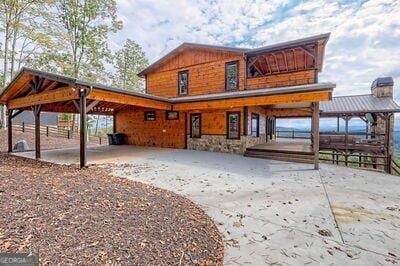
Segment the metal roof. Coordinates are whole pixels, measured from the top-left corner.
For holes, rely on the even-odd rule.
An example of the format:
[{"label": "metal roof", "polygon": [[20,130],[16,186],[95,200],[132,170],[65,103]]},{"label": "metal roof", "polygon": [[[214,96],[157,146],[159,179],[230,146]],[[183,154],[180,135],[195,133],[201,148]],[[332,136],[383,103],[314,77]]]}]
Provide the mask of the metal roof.
[{"label": "metal roof", "polygon": [[323,114],[340,114],[363,113],[381,113],[400,112],[400,106],[390,97],[376,97],[371,94],[366,95],[361,95],[345,96],[333,97],[331,101],[325,101],[320,103],[320,108]]}]

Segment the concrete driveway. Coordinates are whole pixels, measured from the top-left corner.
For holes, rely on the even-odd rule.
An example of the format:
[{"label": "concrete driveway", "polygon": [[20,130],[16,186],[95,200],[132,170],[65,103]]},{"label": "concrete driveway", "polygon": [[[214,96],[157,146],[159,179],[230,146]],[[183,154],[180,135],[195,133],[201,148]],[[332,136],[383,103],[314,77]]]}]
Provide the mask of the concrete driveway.
[{"label": "concrete driveway", "polygon": [[[113,170],[114,174],[150,184],[173,191],[189,198],[202,207],[215,221],[225,240],[226,248],[225,265],[253,264],[258,265],[270,264],[285,265],[301,264],[370,265],[400,263],[400,177],[353,169],[322,164],[319,171],[312,170],[312,165],[289,163],[244,157],[237,155],[197,151],[149,148],[126,146],[116,148],[104,146],[90,149],[89,156],[91,163],[100,163]],[[43,152],[43,159],[57,162],[74,162],[79,154],[77,150]]]}]

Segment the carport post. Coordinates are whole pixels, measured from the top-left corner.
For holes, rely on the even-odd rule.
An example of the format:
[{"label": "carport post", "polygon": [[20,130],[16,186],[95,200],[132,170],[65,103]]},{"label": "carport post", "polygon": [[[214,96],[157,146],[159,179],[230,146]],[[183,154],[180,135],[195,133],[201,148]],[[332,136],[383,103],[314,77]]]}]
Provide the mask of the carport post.
[{"label": "carport post", "polygon": [[313,136],[312,134],[313,140],[314,162],[314,169],[317,170],[319,169],[319,118],[320,120],[319,113],[319,102],[313,102],[312,105],[312,111],[313,109],[312,118],[312,126]]},{"label": "carport post", "polygon": [[33,115],[34,113],[35,125],[35,154],[36,160],[40,159],[41,157],[40,137],[40,119],[41,105],[36,105],[32,107]]},{"label": "carport post", "polygon": [[7,123],[8,129],[8,153],[11,153],[13,148],[12,145],[12,140],[13,142],[12,135],[12,120],[13,110],[8,109],[8,125]]},{"label": "carport post", "polygon": [[80,104],[80,134],[80,167],[82,168],[86,166],[86,159],[87,139],[87,126],[86,128],[87,120],[87,109],[86,102],[87,90],[83,88],[79,88]]}]

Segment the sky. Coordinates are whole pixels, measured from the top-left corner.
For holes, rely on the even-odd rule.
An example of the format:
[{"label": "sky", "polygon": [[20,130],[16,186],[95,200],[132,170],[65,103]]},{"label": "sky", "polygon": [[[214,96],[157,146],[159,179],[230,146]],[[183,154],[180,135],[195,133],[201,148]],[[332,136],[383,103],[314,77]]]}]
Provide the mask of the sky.
[{"label": "sky", "polygon": [[123,30],[111,36],[111,48],[120,48],[127,38],[133,39],[142,46],[149,60],[153,62],[170,51],[183,42],[192,42],[242,47],[258,47],[329,32],[331,36],[326,47],[324,67],[319,76],[319,82],[333,82],[337,85],[333,95],[370,94],[370,86],[375,77],[390,76],[394,78],[395,86],[395,99],[400,100],[400,0],[352,1],[329,1],[313,0],[309,1],[289,0],[248,1],[234,0],[186,0],[118,0],[118,16],[124,23]]}]

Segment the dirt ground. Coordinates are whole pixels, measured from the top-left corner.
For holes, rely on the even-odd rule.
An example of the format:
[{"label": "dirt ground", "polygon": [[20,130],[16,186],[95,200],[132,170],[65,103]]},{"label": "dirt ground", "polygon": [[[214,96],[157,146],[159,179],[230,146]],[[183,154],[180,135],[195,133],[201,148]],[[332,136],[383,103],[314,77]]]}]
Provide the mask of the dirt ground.
[{"label": "dirt ground", "polygon": [[[51,136],[47,137],[46,135],[41,135],[41,150],[51,149],[68,148],[79,147],[79,139],[74,139],[60,138]],[[35,148],[34,138],[34,134],[31,132],[22,132],[13,130],[13,144],[20,140],[26,140],[28,144],[29,149],[32,150]],[[0,151],[7,151],[8,147],[7,141],[8,139],[7,134],[7,130],[0,130]],[[96,142],[89,142],[89,146],[95,146],[99,144]]]},{"label": "dirt ground", "polygon": [[202,210],[189,200],[174,193],[137,182],[112,176],[96,167],[80,170],[75,166],[64,166],[30,160],[0,153],[0,252],[38,250],[41,264],[131,264],[161,265],[210,264],[221,264],[223,259],[223,245],[221,237],[214,223]]}]

